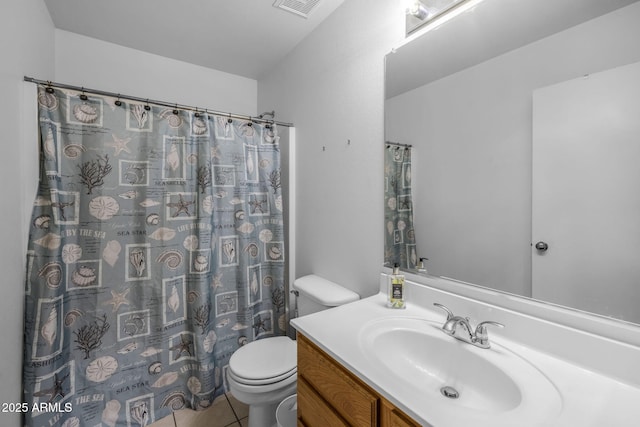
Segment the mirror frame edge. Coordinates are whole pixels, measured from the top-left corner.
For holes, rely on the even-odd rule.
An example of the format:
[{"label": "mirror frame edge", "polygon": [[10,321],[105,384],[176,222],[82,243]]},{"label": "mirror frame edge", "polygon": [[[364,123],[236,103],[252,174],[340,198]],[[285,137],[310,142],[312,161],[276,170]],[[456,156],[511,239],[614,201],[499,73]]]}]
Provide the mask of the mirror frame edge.
[{"label": "mirror frame edge", "polygon": [[[638,324],[572,308],[489,288],[474,284],[443,277],[425,275],[403,270],[406,279],[417,284],[453,294],[460,297],[468,298],[476,302],[493,305],[500,308],[509,310],[583,332],[614,340],[629,345],[640,347],[640,328]],[[383,266],[381,273],[388,275],[392,273],[391,269]]]}]

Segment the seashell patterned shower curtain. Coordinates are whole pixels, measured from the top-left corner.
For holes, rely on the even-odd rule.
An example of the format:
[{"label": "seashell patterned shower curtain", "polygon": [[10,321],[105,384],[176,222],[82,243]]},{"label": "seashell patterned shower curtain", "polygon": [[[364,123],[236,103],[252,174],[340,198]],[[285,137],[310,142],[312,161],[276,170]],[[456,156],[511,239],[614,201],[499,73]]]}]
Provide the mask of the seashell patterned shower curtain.
[{"label": "seashell patterned shower curtain", "polygon": [[266,336],[285,334],[284,245],[279,149],[276,129],[241,120],[116,100],[108,97],[39,87],[40,183],[33,210],[27,259],[24,337],[23,392],[29,411],[24,413],[24,426],[145,426],[175,410],[207,408],[226,388],[226,368],[231,354],[241,345]]},{"label": "seashell patterned shower curtain", "polygon": [[411,180],[412,176],[411,165],[411,147],[396,145],[389,143],[385,147],[384,165],[385,185],[384,201],[385,205],[385,250],[384,257],[385,265],[392,267],[397,263],[401,268],[410,269],[416,268],[418,260],[413,222],[413,209]]}]

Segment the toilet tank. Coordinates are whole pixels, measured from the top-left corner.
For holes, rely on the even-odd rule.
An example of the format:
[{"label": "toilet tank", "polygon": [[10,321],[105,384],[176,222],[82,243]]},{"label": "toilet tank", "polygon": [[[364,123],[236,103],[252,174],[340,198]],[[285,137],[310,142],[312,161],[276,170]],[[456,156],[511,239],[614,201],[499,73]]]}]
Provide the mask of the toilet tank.
[{"label": "toilet tank", "polygon": [[298,309],[298,316],[303,316],[358,300],[360,295],[340,285],[316,275],[307,275],[294,280],[293,287],[298,293],[297,299]]}]

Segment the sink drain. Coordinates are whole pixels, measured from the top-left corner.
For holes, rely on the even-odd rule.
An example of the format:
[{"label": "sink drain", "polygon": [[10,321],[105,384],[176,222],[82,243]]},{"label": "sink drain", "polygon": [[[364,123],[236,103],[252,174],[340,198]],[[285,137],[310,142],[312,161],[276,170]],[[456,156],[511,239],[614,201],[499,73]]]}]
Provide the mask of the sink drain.
[{"label": "sink drain", "polygon": [[450,386],[445,386],[440,389],[441,394],[446,397],[452,399],[456,399],[460,396],[459,395],[458,391],[454,388]]}]

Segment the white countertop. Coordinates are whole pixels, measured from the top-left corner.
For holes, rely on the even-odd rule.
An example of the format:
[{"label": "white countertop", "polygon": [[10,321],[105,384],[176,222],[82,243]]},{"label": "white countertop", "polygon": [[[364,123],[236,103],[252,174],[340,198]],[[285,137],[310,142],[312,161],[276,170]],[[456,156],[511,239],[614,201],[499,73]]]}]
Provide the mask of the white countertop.
[{"label": "white countertop", "polygon": [[[420,305],[415,301],[409,301],[405,310],[387,309],[385,295],[381,293],[356,302],[292,320],[292,324],[295,328],[384,397],[421,424],[434,427],[461,427],[455,415],[447,412],[436,402],[425,401],[425,397],[409,391],[398,381],[394,380],[394,373],[365,355],[358,344],[360,333],[364,325],[371,321],[394,317],[420,318],[442,323],[445,318],[444,313],[437,309],[429,309],[434,300]],[[574,364],[530,347],[523,343],[526,339],[516,341],[508,335],[491,330],[489,336],[495,344],[506,348],[525,359],[546,376],[557,389],[561,397],[561,406],[553,416],[541,423],[525,419],[518,421],[518,427],[600,427],[604,426],[633,427],[640,425],[640,414],[637,407],[640,402],[640,387],[619,380]],[[505,423],[504,419],[487,418],[485,422],[475,423],[475,427],[484,425],[494,427],[516,427]],[[480,319],[503,321],[509,330],[511,325],[499,317],[499,310],[493,309],[491,318]],[[527,321],[520,321],[511,328],[510,334],[519,334],[514,328],[522,329]],[[583,351],[597,352],[608,351],[605,344],[602,348],[590,348]],[[536,330],[519,333],[523,338]],[[629,369],[639,370],[638,364],[629,365]]]}]

